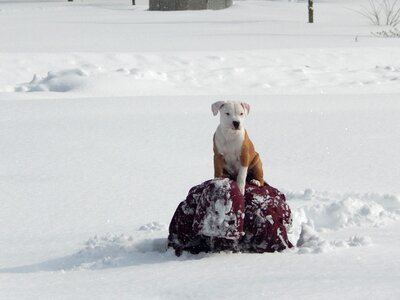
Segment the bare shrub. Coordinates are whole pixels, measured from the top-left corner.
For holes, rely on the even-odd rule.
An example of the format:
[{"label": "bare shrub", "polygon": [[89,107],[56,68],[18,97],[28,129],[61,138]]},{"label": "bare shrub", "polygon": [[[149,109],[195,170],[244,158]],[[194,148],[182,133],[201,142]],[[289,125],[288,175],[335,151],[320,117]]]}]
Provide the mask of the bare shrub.
[{"label": "bare shrub", "polygon": [[393,28],[389,29],[376,32],[372,32],[371,34],[376,37],[387,38],[400,38],[400,30],[396,28]]},{"label": "bare shrub", "polygon": [[400,7],[399,0],[383,0],[383,9],[385,17],[385,21],[386,25],[395,27],[396,26],[400,23]]},{"label": "bare shrub", "polygon": [[400,0],[368,0],[368,7],[363,7],[361,11],[356,11],[365,17],[374,25],[383,25],[390,26],[394,27],[400,24]]}]

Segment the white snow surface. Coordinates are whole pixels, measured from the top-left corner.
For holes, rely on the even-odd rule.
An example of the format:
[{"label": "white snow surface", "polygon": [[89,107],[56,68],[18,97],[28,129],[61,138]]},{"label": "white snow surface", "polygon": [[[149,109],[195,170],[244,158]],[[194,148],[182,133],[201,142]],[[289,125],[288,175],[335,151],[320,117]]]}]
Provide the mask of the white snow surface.
[{"label": "white snow surface", "polygon": [[[136,7],[128,0],[0,1],[0,299],[289,299],[400,299],[400,184],[400,38],[376,38],[370,33],[386,29],[372,25],[356,11],[367,5],[367,1],[315,0],[315,24],[307,24],[307,1],[237,1],[227,10],[163,12],[148,11],[148,1],[136,0]],[[289,238],[296,247],[283,253],[263,254],[241,254],[225,253],[175,256],[166,246],[169,222],[177,206],[186,196],[191,187],[212,178],[212,136],[218,122],[209,109],[214,100],[244,100],[252,105],[246,128],[263,161],[266,182],[284,192],[294,215]]]}]

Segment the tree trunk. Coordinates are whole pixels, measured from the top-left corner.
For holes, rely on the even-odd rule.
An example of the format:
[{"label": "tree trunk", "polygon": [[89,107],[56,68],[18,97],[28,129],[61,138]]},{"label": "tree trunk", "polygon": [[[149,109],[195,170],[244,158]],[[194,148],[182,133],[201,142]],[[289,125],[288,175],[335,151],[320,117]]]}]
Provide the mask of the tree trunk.
[{"label": "tree trunk", "polygon": [[314,11],[313,4],[314,0],[308,0],[308,21],[309,23],[313,23],[314,19]]}]

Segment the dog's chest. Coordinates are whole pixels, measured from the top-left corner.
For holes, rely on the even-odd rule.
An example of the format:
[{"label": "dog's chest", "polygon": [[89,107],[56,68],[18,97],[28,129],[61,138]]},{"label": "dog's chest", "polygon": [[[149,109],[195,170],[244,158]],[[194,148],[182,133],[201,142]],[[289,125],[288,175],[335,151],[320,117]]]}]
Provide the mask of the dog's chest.
[{"label": "dog's chest", "polygon": [[223,155],[225,163],[224,168],[232,175],[236,175],[238,172],[241,165],[240,159],[244,137],[238,134],[226,137],[226,136],[216,134],[216,138],[215,142],[219,153]]}]

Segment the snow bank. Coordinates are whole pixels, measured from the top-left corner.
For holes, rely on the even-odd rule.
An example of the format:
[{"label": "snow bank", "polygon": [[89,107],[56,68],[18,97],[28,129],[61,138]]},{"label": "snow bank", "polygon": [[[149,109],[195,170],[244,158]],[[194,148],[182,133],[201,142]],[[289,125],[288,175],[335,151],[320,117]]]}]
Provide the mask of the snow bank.
[{"label": "snow bank", "polygon": [[319,192],[309,189],[307,189],[302,192],[286,192],[288,203],[293,207],[297,207],[293,211],[293,224],[290,237],[295,241],[300,253],[317,253],[330,251],[337,248],[361,246],[369,245],[372,241],[368,236],[351,236],[345,240],[336,240],[328,241],[320,236],[320,233],[343,231],[347,228],[357,228],[361,229],[371,227],[381,227],[395,221],[400,219],[400,197],[393,195],[367,194],[347,193],[343,194],[328,192]]},{"label": "snow bank", "polygon": [[311,221],[316,230],[320,231],[329,230],[337,230],[351,226],[382,226],[389,222],[400,218],[400,197],[393,195],[367,194],[347,193],[343,194],[327,192],[317,192],[307,188],[304,192],[287,192],[286,194],[289,201],[299,201],[300,207],[296,210],[294,219],[297,220],[297,224],[300,222],[307,222]]},{"label": "snow bank", "polygon": [[[328,49],[308,53],[291,49],[276,50],[229,52],[209,52],[164,54],[128,53],[109,54],[65,53],[47,55],[37,54],[34,58],[21,54],[0,54],[0,60],[6,62],[0,71],[4,76],[0,77],[0,92],[79,92],[83,95],[100,96],[159,95],[161,90],[163,95],[196,95],[213,94],[259,95],[274,94],[374,93],[399,90],[400,74],[400,67],[395,61],[400,61],[400,53],[389,48],[355,49]],[[17,68],[14,63],[9,65],[7,61],[19,61]],[[27,82],[21,82],[21,78],[30,78]]]},{"label": "snow bank", "polygon": [[346,240],[340,240],[328,241],[320,237],[318,233],[314,230],[313,226],[310,221],[310,223],[304,223],[302,224],[300,236],[296,244],[297,248],[299,254],[314,253],[320,253],[332,251],[338,248],[342,248],[364,246],[368,245],[372,242],[370,237],[358,236],[352,236]]},{"label": "snow bank", "polygon": [[16,92],[43,92],[47,91],[54,92],[68,92],[76,90],[79,90],[80,87],[84,85],[84,81],[85,81],[83,77],[87,77],[89,74],[82,69],[69,69],[56,72],[48,72],[46,77],[42,77],[39,75],[35,74],[30,82],[17,85],[15,89]]}]

